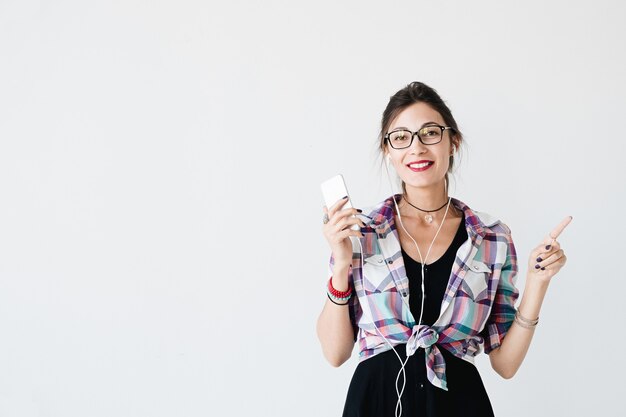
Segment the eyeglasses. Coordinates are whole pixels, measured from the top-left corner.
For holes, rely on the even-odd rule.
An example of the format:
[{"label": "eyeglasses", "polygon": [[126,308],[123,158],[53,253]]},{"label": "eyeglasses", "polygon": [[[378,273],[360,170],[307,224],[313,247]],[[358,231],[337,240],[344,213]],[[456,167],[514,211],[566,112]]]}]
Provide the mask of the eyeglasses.
[{"label": "eyeglasses", "polygon": [[433,145],[442,141],[444,130],[450,130],[454,131],[454,128],[447,126],[442,126],[434,124],[423,127],[417,131],[413,132],[407,129],[400,129],[387,133],[384,138],[394,149],[402,149],[410,147],[412,144],[414,136],[416,135],[421,143],[425,145]]}]

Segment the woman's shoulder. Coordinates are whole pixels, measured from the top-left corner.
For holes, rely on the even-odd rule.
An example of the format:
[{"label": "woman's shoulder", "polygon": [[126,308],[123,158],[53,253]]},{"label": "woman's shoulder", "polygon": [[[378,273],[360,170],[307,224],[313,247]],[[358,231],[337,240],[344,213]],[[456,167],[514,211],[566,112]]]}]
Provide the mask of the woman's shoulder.
[{"label": "woman's shoulder", "polygon": [[495,234],[505,234],[510,235],[511,231],[507,224],[499,217],[485,211],[470,208],[467,204],[460,200],[453,198],[453,202],[457,208],[463,211],[466,223],[470,226],[478,227],[482,228],[485,232]]}]

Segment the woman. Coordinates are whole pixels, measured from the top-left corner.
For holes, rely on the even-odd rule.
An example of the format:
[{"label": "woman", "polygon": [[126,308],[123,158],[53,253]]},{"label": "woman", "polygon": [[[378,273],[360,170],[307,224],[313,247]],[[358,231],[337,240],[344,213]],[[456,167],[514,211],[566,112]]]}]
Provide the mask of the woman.
[{"label": "woman", "polygon": [[[428,416],[491,416],[493,410],[479,374],[473,363],[474,356],[485,350],[496,373],[507,379],[514,375],[522,362],[530,344],[549,282],[565,263],[566,258],[556,238],[572,218],[566,218],[530,255],[528,276],[519,308],[514,307],[520,293],[516,287],[517,258],[509,227],[496,218],[471,209],[464,203],[448,196],[448,176],[463,138],[450,111],[435,90],[420,82],[413,82],[392,96],[384,112],[379,140],[386,163],[395,169],[402,182],[403,191],[366,210],[342,209],[345,199],[324,210],[324,234],[332,250],[326,303],[318,320],[317,331],[325,357],[334,366],[339,366],[350,357],[354,344],[358,341],[360,360],[349,387],[343,417]],[[357,223],[361,230],[350,229]]]}]

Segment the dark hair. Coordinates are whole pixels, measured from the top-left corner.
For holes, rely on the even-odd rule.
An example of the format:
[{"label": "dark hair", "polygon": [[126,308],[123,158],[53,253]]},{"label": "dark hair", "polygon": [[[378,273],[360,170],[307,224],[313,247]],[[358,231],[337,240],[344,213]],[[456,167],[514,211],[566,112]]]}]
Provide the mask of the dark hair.
[{"label": "dark hair", "polygon": [[[404,110],[412,104],[422,102],[427,104],[441,115],[446,125],[455,129],[450,134],[451,141],[458,151],[463,141],[463,136],[449,108],[434,89],[421,82],[414,81],[391,96],[388,104],[383,113],[381,124],[381,130],[379,136],[379,149],[383,154],[385,149],[385,136],[393,120]],[[449,167],[445,177],[448,182],[448,175],[452,170],[454,162],[454,155],[449,156]],[[404,193],[406,193],[405,185],[402,181],[402,188]]]}]

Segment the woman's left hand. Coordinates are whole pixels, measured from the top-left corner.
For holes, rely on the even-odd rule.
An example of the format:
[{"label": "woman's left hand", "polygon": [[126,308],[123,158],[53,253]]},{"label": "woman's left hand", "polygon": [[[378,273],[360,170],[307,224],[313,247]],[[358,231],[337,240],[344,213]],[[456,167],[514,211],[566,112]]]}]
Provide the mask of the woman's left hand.
[{"label": "woman's left hand", "polygon": [[537,279],[542,282],[549,283],[552,277],[558,273],[561,268],[565,265],[567,259],[557,240],[558,237],[565,228],[571,222],[572,217],[568,216],[544,239],[542,243],[531,252],[528,265],[528,278]]}]

